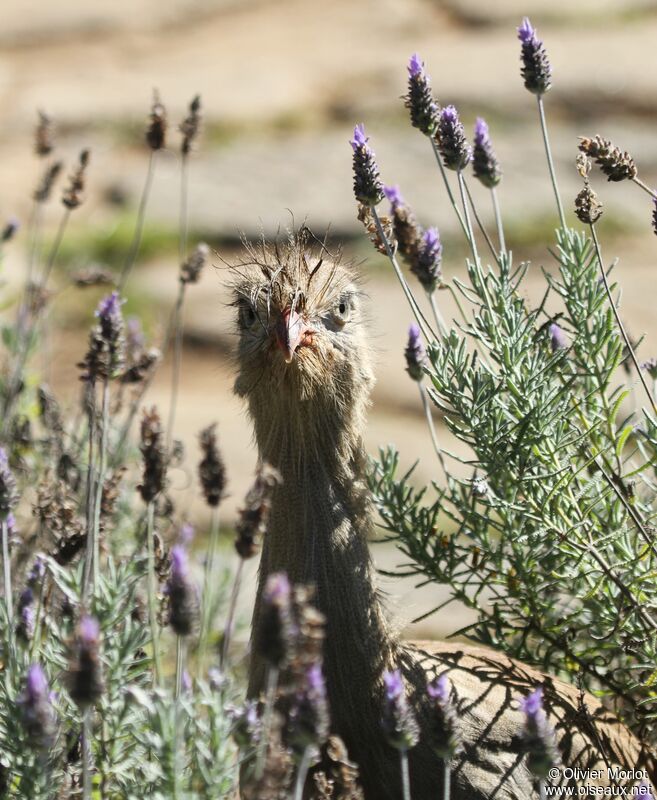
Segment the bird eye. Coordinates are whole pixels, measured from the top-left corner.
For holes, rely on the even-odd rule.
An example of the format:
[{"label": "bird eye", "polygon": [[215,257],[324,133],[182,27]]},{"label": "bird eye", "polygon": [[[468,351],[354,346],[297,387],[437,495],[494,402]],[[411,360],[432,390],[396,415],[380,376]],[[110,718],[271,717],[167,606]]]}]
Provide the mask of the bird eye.
[{"label": "bird eye", "polygon": [[254,308],[248,301],[244,300],[239,305],[239,320],[242,327],[248,328],[252,326],[256,320],[257,316]]},{"label": "bird eye", "polygon": [[333,315],[336,321],[342,324],[346,323],[349,319],[351,314],[351,304],[348,297],[342,297],[334,308]]}]

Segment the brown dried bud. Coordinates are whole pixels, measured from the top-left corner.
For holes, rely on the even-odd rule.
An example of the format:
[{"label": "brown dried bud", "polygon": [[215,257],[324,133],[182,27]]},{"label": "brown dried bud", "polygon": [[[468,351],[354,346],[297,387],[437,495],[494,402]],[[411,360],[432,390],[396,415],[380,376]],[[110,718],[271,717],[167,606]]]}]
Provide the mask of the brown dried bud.
[{"label": "brown dried bud", "polygon": [[189,113],[179,127],[179,129],[183,136],[181,147],[181,151],[183,155],[187,155],[190,151],[195,140],[200,132],[201,120],[201,100],[200,95],[196,95],[191,102],[189,108]]},{"label": "brown dried bud", "polygon": [[[387,254],[386,243],[382,241],[372,215],[371,208],[363,204],[359,204],[357,218],[364,226],[372,243],[377,251],[383,254]],[[388,242],[392,241],[393,235],[393,227],[392,220],[387,216],[380,216],[379,218],[386,238]]]},{"label": "brown dried bud", "polygon": [[579,150],[591,157],[610,181],[618,182],[627,179],[634,179],[637,175],[637,168],[631,155],[617,147],[609,140],[596,135],[593,139],[585,137],[580,137]]},{"label": "brown dried bud", "polygon": [[166,484],[166,455],[164,443],[164,435],[160,417],[155,407],[152,407],[150,411],[144,411],[141,426],[141,441],[140,448],[143,459],[143,479],[138,489],[144,502],[148,503],[154,500],[163,490]]},{"label": "brown dried bud", "polygon": [[35,151],[38,156],[43,157],[48,156],[54,148],[53,137],[53,129],[52,120],[44,111],[38,111],[39,120],[35,130]]},{"label": "brown dried bud", "polygon": [[156,348],[150,348],[149,350],[140,354],[138,360],[125,371],[120,379],[121,383],[128,384],[132,384],[141,382],[146,379],[161,359],[161,351]]},{"label": "brown dried bud", "polygon": [[78,270],[71,275],[71,282],[78,288],[83,288],[97,286],[114,285],[115,281],[113,273],[106,268],[99,265],[92,265],[92,266]]},{"label": "brown dried bud", "polygon": [[268,463],[262,463],[258,470],[255,482],[248,492],[245,499],[244,508],[239,511],[239,519],[236,526],[237,536],[235,542],[236,549],[241,558],[246,559],[255,556],[259,549],[259,540],[266,530],[270,513],[272,496],[276,487],[282,484],[282,479],[279,472]]},{"label": "brown dried bud", "polygon": [[184,284],[197,283],[208,258],[210,250],[207,244],[201,242],[196,247],[192,253],[181,266],[180,278],[180,282]]},{"label": "brown dried bud", "polygon": [[46,169],[39,184],[36,189],[33,196],[36,203],[44,203],[48,201],[54,184],[56,180],[63,168],[63,162],[58,161],[49,165]]},{"label": "brown dried bud", "polygon": [[576,162],[576,168],[579,174],[583,179],[587,179],[590,173],[592,166],[591,159],[583,152],[577,153],[575,164]]},{"label": "brown dried bud", "polygon": [[150,121],[146,133],[146,141],[151,150],[155,151],[163,148],[165,143],[167,124],[166,110],[160,99],[158,91],[154,89],[153,96],[153,101],[150,114]]},{"label": "brown dried bud", "polygon": [[599,220],[603,212],[603,205],[598,199],[595,193],[587,182],[583,189],[579,192],[575,199],[575,214],[581,222],[588,224],[593,224]]},{"label": "brown dried bud", "polygon": [[72,210],[78,207],[82,204],[85,185],[86,170],[89,163],[90,153],[89,149],[84,149],[80,152],[79,159],[79,165],[70,176],[68,185],[64,190],[62,197],[62,202],[65,207]]},{"label": "brown dried bud", "polygon": [[226,473],[225,466],[217,445],[216,422],[200,432],[199,436],[201,449],[203,457],[199,465],[199,476],[205,498],[209,506],[214,507],[218,506],[224,494],[226,482]]}]

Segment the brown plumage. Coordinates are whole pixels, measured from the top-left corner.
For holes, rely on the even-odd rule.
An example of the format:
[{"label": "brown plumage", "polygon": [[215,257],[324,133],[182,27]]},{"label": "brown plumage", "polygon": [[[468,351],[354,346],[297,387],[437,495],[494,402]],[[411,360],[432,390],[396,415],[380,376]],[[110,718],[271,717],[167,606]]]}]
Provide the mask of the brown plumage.
[{"label": "brown plumage", "polygon": [[[527,768],[519,736],[524,721],[516,699],[543,685],[546,709],[556,732],[563,764],[584,769],[646,769],[654,782],[656,772],[654,758],[624,726],[593,697],[496,652],[458,643],[400,641],[390,630],[376,586],[367,541],[375,526],[365,476],[366,459],[361,438],[374,377],[364,327],[361,295],[351,270],[320,248],[310,248],[308,232],[304,228],[285,245],[248,248],[246,257],[236,266],[234,288],[239,330],[237,393],[246,399],[261,458],[278,469],[284,480],[273,497],[270,526],[264,542],[252,629],[253,653],[257,653],[261,618],[261,593],[268,574],[285,570],[292,582],[315,584],[317,605],[327,618],[324,664],[334,732],[346,742],[350,758],[359,764],[366,799],[401,798],[398,756],[381,734],[382,674],[385,669],[401,668],[422,729],[427,729],[426,683],[446,669],[455,689],[465,748],[453,762],[452,799],[528,798],[536,794],[535,780]],[[423,737],[409,755],[413,799],[420,800],[441,796],[442,765]],[[264,689],[264,666],[255,654],[251,659],[249,694],[256,697]]]}]

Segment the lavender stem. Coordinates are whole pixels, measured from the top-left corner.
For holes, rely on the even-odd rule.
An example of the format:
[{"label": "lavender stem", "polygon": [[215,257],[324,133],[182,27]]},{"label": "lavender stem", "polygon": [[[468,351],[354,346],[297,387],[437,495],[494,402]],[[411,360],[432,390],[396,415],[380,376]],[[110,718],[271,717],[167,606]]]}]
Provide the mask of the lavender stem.
[{"label": "lavender stem", "polygon": [[312,747],[307,747],[305,748],[297,775],[294,796],[294,800],[302,800],[303,796],[303,792],[310,763],[312,752]]},{"label": "lavender stem", "polygon": [[537,99],[541,128],[550,176],[556,200],[561,227],[566,230],[566,221],[558,187],[548,134],[546,119],[542,94],[538,94]]},{"label": "lavender stem", "polygon": [[83,800],[92,800],[92,781],[91,772],[92,764],[91,741],[91,720],[92,708],[88,707],[83,713],[82,740],[83,781]]},{"label": "lavender stem", "polygon": [[244,564],[244,559],[240,558],[237,568],[233,585],[225,626],[220,661],[220,665],[222,670],[226,662],[233,629],[236,606],[241,583],[241,577]]},{"label": "lavender stem", "polygon": [[450,800],[451,784],[451,765],[449,759],[444,759],[444,771],[443,794],[443,800]]},{"label": "lavender stem", "polygon": [[497,229],[500,248],[500,255],[506,255],[506,246],[501,212],[497,192],[496,187],[491,187],[491,193],[493,206]]},{"label": "lavender stem", "polygon": [[266,757],[266,752],[270,734],[277,689],[279,671],[277,667],[269,665],[267,673],[265,707],[263,717],[262,735],[258,747],[255,774],[256,780],[260,780],[263,775]]},{"label": "lavender stem", "polygon": [[425,387],[422,382],[418,382],[418,387],[423,407],[430,433],[434,449],[438,458],[446,478],[448,478],[447,470],[442,451],[439,445]]},{"label": "lavender stem", "polygon": [[138,211],[136,224],[131,245],[118,282],[118,289],[121,294],[132,270],[140,248],[144,225],[146,208],[152,183],[154,172],[155,158],[156,150],[151,149],[149,153],[149,159],[147,172],[140,200]]},{"label": "lavender stem", "polygon": [[402,782],[403,800],[411,800],[410,777],[409,773],[408,754],[407,749],[400,749],[400,758]]},{"label": "lavender stem", "polygon": [[147,544],[148,566],[147,585],[148,591],[149,622],[150,626],[155,670],[155,685],[160,685],[161,681],[161,669],[159,649],[159,639],[157,626],[156,607],[156,585],[154,551],[154,519],[155,505],[153,499],[148,503],[147,510]]}]

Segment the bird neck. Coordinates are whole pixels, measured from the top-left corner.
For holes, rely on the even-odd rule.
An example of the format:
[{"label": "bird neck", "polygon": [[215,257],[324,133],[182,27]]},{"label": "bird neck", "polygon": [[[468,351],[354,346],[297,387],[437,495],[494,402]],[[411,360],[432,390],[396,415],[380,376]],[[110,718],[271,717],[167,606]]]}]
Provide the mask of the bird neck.
[{"label": "bird neck", "polygon": [[[356,704],[362,691],[369,697],[372,683],[379,679],[396,645],[386,625],[381,602],[377,590],[367,541],[373,525],[370,497],[366,482],[366,457],[359,433],[352,430],[344,429],[325,441],[319,446],[297,447],[294,432],[283,433],[274,446],[260,453],[282,473],[283,483],[276,491],[272,503],[270,522],[263,547],[253,629],[256,639],[259,631],[260,597],[267,576],[273,572],[286,572],[292,583],[312,584],[316,591],[314,602],[327,619],[324,667],[330,689],[348,695]],[[252,683],[261,684],[261,679],[252,675]]]}]

